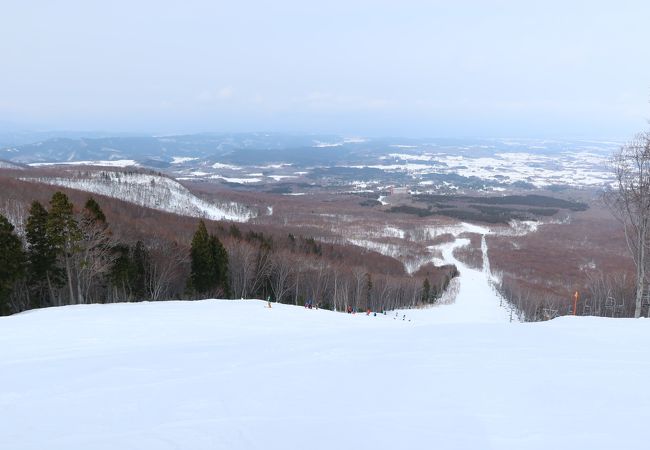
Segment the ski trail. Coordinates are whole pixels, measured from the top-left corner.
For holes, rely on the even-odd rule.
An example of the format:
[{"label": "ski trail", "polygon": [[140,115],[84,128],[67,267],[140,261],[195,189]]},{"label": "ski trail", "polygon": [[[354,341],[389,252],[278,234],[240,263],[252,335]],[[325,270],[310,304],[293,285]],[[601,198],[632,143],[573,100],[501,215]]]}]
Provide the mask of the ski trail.
[{"label": "ski trail", "polygon": [[[481,245],[483,260],[482,268],[479,270],[471,268],[456,258],[453,253],[455,249],[468,245],[470,241],[466,238],[457,238],[452,242],[434,247],[442,252],[444,264],[455,264],[460,273],[448,290],[452,291],[456,290],[457,294],[454,302],[416,311],[404,312],[420,322],[424,320],[438,323],[468,323],[475,322],[479,323],[510,322],[511,318],[511,311],[507,304],[493,288],[491,282],[494,278],[491,273],[485,234],[481,234],[482,238]],[[517,320],[513,314],[512,320]]]}]

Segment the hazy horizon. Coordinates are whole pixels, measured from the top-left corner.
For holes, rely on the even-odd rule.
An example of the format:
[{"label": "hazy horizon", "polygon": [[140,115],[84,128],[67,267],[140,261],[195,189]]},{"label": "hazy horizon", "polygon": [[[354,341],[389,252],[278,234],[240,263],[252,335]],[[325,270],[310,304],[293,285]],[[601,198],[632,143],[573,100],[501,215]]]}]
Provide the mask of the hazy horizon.
[{"label": "hazy horizon", "polygon": [[180,2],[96,2],[64,0],[59,2],[29,1],[6,5],[0,21],[0,46],[4,70],[0,71],[0,129],[93,131],[136,134],[175,134],[205,132],[267,132],[378,137],[478,137],[624,139],[646,128],[650,112],[650,64],[645,46],[650,40],[650,30],[645,23],[650,14],[650,5],[640,1],[606,2],[546,2],[542,5],[511,1],[419,2],[360,1],[356,3],[333,1],[317,5],[289,1],[228,3],[199,0]]}]

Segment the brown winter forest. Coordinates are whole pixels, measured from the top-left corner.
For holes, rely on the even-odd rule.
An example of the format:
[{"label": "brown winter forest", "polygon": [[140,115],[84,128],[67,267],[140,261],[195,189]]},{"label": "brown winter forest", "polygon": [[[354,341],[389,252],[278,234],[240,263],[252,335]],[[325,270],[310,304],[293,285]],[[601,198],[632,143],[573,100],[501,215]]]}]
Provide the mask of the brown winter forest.
[{"label": "brown winter forest", "polygon": [[[413,307],[436,301],[455,274],[455,267],[428,265],[412,276],[406,273],[402,264],[395,259],[363,248],[314,235],[315,229],[305,224],[285,225],[273,223],[238,223],[205,220],[209,232],[217,236],[227,251],[229,291],[221,290],[212,294],[234,298],[262,298],[300,305],[309,299],[320,307],[339,310],[383,310],[400,307]],[[17,232],[22,235],[31,202],[36,200],[46,207],[56,191],[64,192],[75,206],[75,215],[80,218],[83,205],[90,196],[97,201],[106,217],[110,246],[134,246],[140,240],[148,251],[150,266],[146,271],[144,294],[136,295],[130,287],[110,282],[110,263],[98,268],[92,277],[93,285],[83,299],[84,303],[201,298],[187,289],[190,266],[190,242],[200,219],[155,210],[96,194],[17,179],[26,175],[24,171],[1,170],[0,186],[5,204],[0,206],[1,212],[17,225]],[[10,299],[9,312],[18,312],[36,306],[31,300],[28,286],[18,284]],[[63,284],[58,290],[56,305],[79,302],[79,298],[71,298]],[[59,174],[58,169],[37,169],[29,173],[33,176]],[[249,205],[264,199],[245,198],[235,193],[232,200],[249,200]],[[50,302],[37,306],[51,306]]]},{"label": "brown winter forest", "polygon": [[[457,272],[454,266],[435,265],[440,256],[434,246],[456,239],[445,230],[459,223],[458,219],[431,213],[431,199],[394,196],[392,206],[375,205],[365,194],[324,190],[303,196],[280,195],[269,190],[233,189],[223,183],[183,182],[197,196],[209,200],[234,201],[260,211],[272,206],[273,214],[262,214],[246,223],[206,220],[208,231],[218,237],[228,253],[229,296],[233,298],[268,298],[287,303],[302,304],[309,299],[323,307],[342,311],[350,307],[359,310],[382,310],[400,307],[415,307],[436,302]],[[621,226],[602,203],[598,191],[585,189],[564,191],[559,196],[585,204],[585,208],[548,212],[535,231],[519,235],[507,234],[503,224],[474,222],[497,231],[486,236],[491,271],[501,281],[496,287],[527,320],[540,320],[571,312],[573,292],[579,291],[578,314],[630,316],[634,309],[633,266],[628,255]],[[140,240],[149,251],[151,267],[146,270],[146,290],[137,294],[129,287],[113,285],[105,267],[92,281],[97,285],[85,302],[105,302],[199,298],[188,291],[189,246],[200,219],[161,211],[92,193],[106,215],[112,245],[134,246]],[[28,177],[83,176],[79,169],[57,167],[20,170],[0,169],[0,188],[3,193],[0,211],[12,220],[20,234],[31,202],[35,200],[46,206],[55,191],[61,191],[68,195],[78,215],[89,196],[87,192],[18,179]],[[460,237],[470,238],[470,245],[454,250],[455,257],[472,267],[482,267],[481,235],[465,231]],[[19,286],[12,296],[11,312],[32,308],[28,292]],[[460,211],[469,199],[458,202]],[[556,198],[557,192],[541,192]],[[62,293],[62,302],[71,301]]]}]

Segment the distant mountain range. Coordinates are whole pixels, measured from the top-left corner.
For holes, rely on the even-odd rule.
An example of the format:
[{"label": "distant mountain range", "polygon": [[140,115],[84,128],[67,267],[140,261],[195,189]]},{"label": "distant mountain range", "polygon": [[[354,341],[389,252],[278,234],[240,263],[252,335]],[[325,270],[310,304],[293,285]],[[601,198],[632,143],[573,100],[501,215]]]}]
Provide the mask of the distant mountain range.
[{"label": "distant mountain range", "polygon": [[142,165],[162,168],[181,158],[204,159],[232,164],[246,165],[283,162],[302,166],[365,163],[382,155],[397,153],[443,152],[447,154],[454,153],[472,157],[489,156],[497,152],[522,152],[548,155],[568,151],[589,151],[600,154],[609,153],[619,145],[614,142],[517,139],[458,139],[354,138],[331,135],[294,135],[275,133],[208,133],[173,136],[105,136],[100,133],[92,133],[83,137],[77,132],[63,133],[31,133],[21,132],[12,134],[0,132],[0,158],[17,163],[54,163],[80,161],[93,161],[134,160]]}]

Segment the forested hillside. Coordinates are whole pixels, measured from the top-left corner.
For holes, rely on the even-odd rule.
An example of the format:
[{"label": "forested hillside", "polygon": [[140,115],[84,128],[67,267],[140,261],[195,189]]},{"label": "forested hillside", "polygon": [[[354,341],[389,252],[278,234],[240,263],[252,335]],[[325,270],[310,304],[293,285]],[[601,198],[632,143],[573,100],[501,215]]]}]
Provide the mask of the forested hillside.
[{"label": "forested hillside", "polygon": [[[6,178],[3,182],[7,193],[15,193],[14,200],[2,206],[2,266],[13,268],[2,273],[1,303],[3,315],[34,308],[75,304],[191,298],[261,298],[296,304],[310,303],[319,307],[338,310],[378,310],[432,303],[438,299],[457,270],[452,266],[436,267],[430,264],[412,276],[405,273],[403,265],[394,259],[348,244],[344,245],[322,242],[311,237],[283,231],[281,227],[263,229],[255,225],[205,220],[161,212],[128,204],[115,199],[91,196],[74,190],[56,191],[46,185]],[[33,188],[33,198],[26,204],[25,184]]]}]

